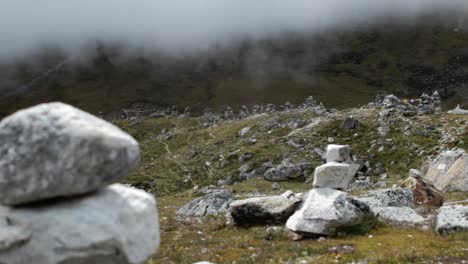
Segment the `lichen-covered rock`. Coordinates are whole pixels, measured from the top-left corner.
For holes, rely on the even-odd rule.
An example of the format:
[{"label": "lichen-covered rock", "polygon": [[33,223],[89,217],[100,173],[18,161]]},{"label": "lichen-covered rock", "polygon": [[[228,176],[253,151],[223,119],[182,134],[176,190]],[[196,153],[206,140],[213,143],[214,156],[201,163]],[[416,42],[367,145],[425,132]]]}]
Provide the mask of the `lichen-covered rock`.
[{"label": "lichen-covered rock", "polygon": [[213,191],[202,197],[196,199],[188,203],[181,208],[176,213],[178,217],[201,217],[209,215],[213,215],[224,214],[229,212],[229,207],[232,201],[232,191],[222,189]]},{"label": "lichen-covered rock", "polygon": [[236,224],[242,226],[249,226],[263,224],[283,224],[295,211],[301,200],[287,193],[284,195],[277,196],[259,197],[250,198],[243,200],[238,200],[231,203],[231,216]]},{"label": "lichen-covered rock", "polygon": [[398,188],[393,188],[389,189],[384,189],[376,190],[369,192],[370,196],[368,197],[362,197],[357,199],[364,202],[370,206],[371,208],[376,207],[399,207],[414,206],[414,197],[413,193],[410,189]]},{"label": "lichen-covered rock", "polygon": [[306,199],[298,210],[287,220],[286,227],[294,232],[306,234],[317,235],[321,234],[325,235],[334,233],[337,229],[361,224],[367,217],[371,216],[370,208],[364,203],[349,197],[345,192],[327,188],[312,189],[306,196]]},{"label": "lichen-covered rock", "polygon": [[[62,264],[66,263],[81,264],[97,263],[102,264],[142,264],[156,251],[159,245],[159,229],[156,202],[153,196],[145,192],[118,184],[114,184],[95,193],[85,196],[66,199],[49,201],[34,205],[11,208],[0,206],[0,218],[3,223],[7,219],[10,224],[0,224],[0,234],[8,232],[24,235],[18,236],[18,242],[0,250],[0,263],[5,264],[22,264],[26,263],[43,264]],[[5,245],[4,238],[0,235],[0,245]],[[27,231],[16,231],[20,227]]]},{"label": "lichen-covered rock", "polygon": [[468,206],[458,205],[450,205],[448,206],[444,206],[440,208],[438,214],[436,224],[436,231],[439,233],[444,234],[456,232],[461,231],[468,231]]},{"label": "lichen-covered rock", "polygon": [[123,179],[137,166],[140,158],[138,143],[129,135],[113,125],[101,119],[68,105],[61,103],[51,103],[40,105],[16,112],[2,120],[0,124],[0,203],[11,205],[21,204],[61,196],[69,196],[91,192],[99,188]]},{"label": "lichen-covered rock", "polygon": [[468,154],[462,149],[454,149],[456,150],[446,151],[438,155],[431,164],[425,178],[433,184],[438,189],[444,192],[455,191],[468,191]]},{"label": "lichen-covered rock", "polygon": [[372,212],[377,216],[379,220],[387,224],[388,224],[400,227],[408,227],[422,225],[428,220],[419,214],[413,209],[409,207],[371,207]]},{"label": "lichen-covered rock", "polygon": [[353,180],[357,172],[359,165],[355,164],[343,163],[333,162],[329,162],[325,164],[316,168],[314,174],[313,186],[316,188],[329,188],[336,189],[347,190],[350,184]]}]

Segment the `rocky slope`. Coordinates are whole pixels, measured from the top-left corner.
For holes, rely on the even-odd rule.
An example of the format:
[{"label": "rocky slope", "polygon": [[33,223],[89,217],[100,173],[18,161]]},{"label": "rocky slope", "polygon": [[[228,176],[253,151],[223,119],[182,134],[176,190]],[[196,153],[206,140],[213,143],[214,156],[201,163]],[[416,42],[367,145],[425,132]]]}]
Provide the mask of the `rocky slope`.
[{"label": "rocky slope", "polygon": [[[364,107],[341,110],[328,109],[311,98],[300,104],[256,105],[237,111],[227,108],[221,113],[211,112],[199,117],[189,117],[182,113],[171,112],[161,118],[161,113],[132,116],[114,122],[139,140],[142,150],[142,166],[125,182],[159,195],[162,232],[161,248],[149,263],[191,263],[204,260],[220,263],[293,263],[406,262],[462,263],[468,256],[465,250],[468,246],[467,232],[461,231],[468,222],[463,216],[468,195],[464,190],[468,177],[462,153],[445,164],[447,172],[438,170],[444,151],[458,148],[457,153],[468,150],[468,116],[452,114],[439,110],[439,102],[436,95],[426,95],[406,102],[394,96],[380,98]],[[358,165],[348,188],[328,182],[314,184],[343,189],[353,198],[347,198],[340,191],[315,194],[329,204],[329,199],[337,199],[330,204],[347,204],[347,211],[355,214],[354,218],[338,218],[332,221],[345,221],[347,227],[333,234],[326,228],[325,234],[297,241],[303,234],[292,234],[283,224],[298,207],[298,203],[312,187],[314,177],[323,172],[316,169],[328,160],[334,167],[343,162]],[[456,188],[439,191],[425,177],[426,172],[434,175],[434,170]],[[349,145],[352,153],[345,149],[326,154],[329,144]],[[301,218],[317,211],[313,210],[308,213],[301,213],[290,227],[306,224]],[[369,211],[361,206],[363,201],[378,219],[368,218]],[[338,177],[349,177],[338,170],[333,172]],[[308,203],[313,205],[317,201],[313,199]],[[345,209],[336,207],[337,213]],[[394,188],[401,185],[404,189]]]}]

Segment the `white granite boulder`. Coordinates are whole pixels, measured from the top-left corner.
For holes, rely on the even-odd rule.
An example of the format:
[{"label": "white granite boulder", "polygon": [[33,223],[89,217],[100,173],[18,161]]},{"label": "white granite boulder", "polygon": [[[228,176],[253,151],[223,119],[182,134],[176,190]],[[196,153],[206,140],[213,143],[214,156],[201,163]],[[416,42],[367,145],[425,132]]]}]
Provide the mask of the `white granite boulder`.
[{"label": "white granite boulder", "polygon": [[286,224],[287,228],[297,233],[313,235],[326,235],[334,233],[338,228],[354,226],[361,224],[367,217],[371,216],[370,208],[366,204],[347,196],[345,192],[327,188],[321,188],[317,189],[313,189],[306,195],[306,199],[301,206],[288,220]]},{"label": "white granite boulder", "polygon": [[0,206],[0,264],[22,264],[26,263],[43,264],[62,264],[66,263],[81,264],[97,263],[102,264],[143,264],[157,249],[159,245],[159,229],[155,198],[146,192],[118,184],[114,184],[95,193],[84,196],[58,200],[52,200],[32,205],[11,208]]},{"label": "white granite boulder", "polygon": [[138,164],[140,157],[138,144],[132,137],[115,126],[105,121],[71,106],[61,103],[49,103],[35,106],[15,113],[2,120],[0,124],[0,203],[10,205],[22,204],[62,196],[70,196],[87,193],[125,178]]},{"label": "white granite boulder", "polygon": [[313,186],[316,188],[329,188],[347,190],[357,172],[359,165],[355,164],[343,163],[333,162],[329,162],[325,164],[316,168],[314,174]]}]

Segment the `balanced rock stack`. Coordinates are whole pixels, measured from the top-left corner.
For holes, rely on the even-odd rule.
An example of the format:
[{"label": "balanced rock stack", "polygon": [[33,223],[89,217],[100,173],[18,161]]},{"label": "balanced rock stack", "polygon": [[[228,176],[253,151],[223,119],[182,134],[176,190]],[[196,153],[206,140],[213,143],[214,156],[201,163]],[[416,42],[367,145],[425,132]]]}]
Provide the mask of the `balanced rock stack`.
[{"label": "balanced rock stack", "polygon": [[144,263],[156,250],[159,245],[159,230],[155,198],[146,192],[114,183],[123,179],[137,166],[140,156],[138,143],[130,136],[111,124],[71,106],[60,103],[49,103],[19,111],[1,121],[0,126],[0,216],[0,264],[19,264],[28,263],[43,264],[66,263]]},{"label": "balanced rock stack", "polygon": [[349,185],[353,180],[360,166],[354,162],[351,152],[350,146],[344,145],[328,145],[327,150],[327,163],[323,165],[316,168],[313,183],[314,188],[328,188],[346,190],[348,189]]},{"label": "balanced rock stack", "polygon": [[328,235],[336,232],[343,228],[360,224],[372,214],[368,205],[355,199],[348,197],[347,193],[336,189],[346,190],[353,179],[359,167],[352,159],[350,147],[338,145],[329,145],[327,149],[327,164],[321,166],[316,169],[313,182],[314,188],[306,196],[306,198],[299,209],[289,218],[286,224],[287,228],[297,233],[308,235]]}]

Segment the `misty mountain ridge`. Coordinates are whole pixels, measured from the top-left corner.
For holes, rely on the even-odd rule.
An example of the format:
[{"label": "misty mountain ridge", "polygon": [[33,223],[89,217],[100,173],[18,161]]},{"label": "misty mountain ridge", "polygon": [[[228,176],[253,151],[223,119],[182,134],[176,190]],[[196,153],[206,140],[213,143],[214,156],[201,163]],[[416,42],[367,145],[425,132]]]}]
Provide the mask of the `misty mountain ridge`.
[{"label": "misty mountain ridge", "polygon": [[424,92],[439,91],[448,107],[466,102],[468,78],[468,25],[456,15],[452,21],[445,15],[427,15],[409,24],[390,19],[373,26],[362,25],[349,30],[337,29],[311,33],[289,31],[262,38],[245,38],[226,45],[214,45],[209,49],[176,56],[144,49],[136,51],[118,44],[98,43],[92,44],[79,56],[71,57],[62,49],[51,46],[17,60],[0,64],[1,115],[5,115],[20,108],[46,101],[64,101],[94,113],[118,110],[136,103],[144,103],[164,107],[175,105],[182,107],[187,106],[201,110],[207,107],[220,107],[227,104],[237,106],[245,104],[267,103],[301,102],[311,94],[330,107],[344,108],[367,103],[379,92],[394,93],[402,97],[419,95]]}]

